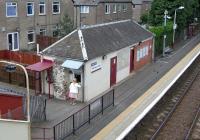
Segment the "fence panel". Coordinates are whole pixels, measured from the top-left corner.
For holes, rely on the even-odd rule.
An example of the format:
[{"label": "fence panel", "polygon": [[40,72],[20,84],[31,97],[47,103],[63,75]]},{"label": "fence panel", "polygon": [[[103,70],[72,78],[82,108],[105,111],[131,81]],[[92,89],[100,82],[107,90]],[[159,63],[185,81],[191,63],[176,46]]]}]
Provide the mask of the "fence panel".
[{"label": "fence panel", "polygon": [[82,126],[88,122],[89,122],[89,106],[86,106],[86,107],[74,114],[74,120],[75,124],[74,122],[74,128],[75,130],[80,128]]},{"label": "fence panel", "polygon": [[103,98],[103,108],[104,110],[109,107],[109,106],[114,105],[114,92],[112,89],[111,91],[104,95]]},{"label": "fence panel", "polygon": [[102,108],[103,102],[102,98],[100,98],[98,99],[92,103],[90,105],[90,117],[91,119],[95,117],[97,115],[102,112]]},{"label": "fence panel", "polygon": [[58,124],[54,127],[54,136],[55,140],[60,140],[68,136],[73,133],[74,128],[73,125],[74,125],[73,122],[73,116],[70,116],[70,117]]}]

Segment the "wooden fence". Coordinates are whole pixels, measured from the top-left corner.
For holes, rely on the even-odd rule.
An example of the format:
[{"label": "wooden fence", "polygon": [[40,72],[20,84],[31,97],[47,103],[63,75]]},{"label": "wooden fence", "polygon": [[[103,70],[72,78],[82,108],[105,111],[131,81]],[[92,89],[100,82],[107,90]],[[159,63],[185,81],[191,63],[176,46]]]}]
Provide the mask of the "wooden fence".
[{"label": "wooden fence", "polygon": [[[13,61],[23,64],[25,66],[36,63],[40,61],[40,57],[34,53],[29,52],[25,52],[19,51],[15,52],[7,50],[4,50],[0,51],[0,59],[4,60]],[[6,64],[2,64],[1,62],[0,67],[0,81],[16,85],[24,87],[26,87],[26,80],[25,75],[23,70],[19,68],[17,68],[15,72],[7,72],[5,69]],[[33,89],[35,89],[35,80],[34,73],[30,71],[28,71],[29,79],[30,88]]]},{"label": "wooden fence", "polygon": [[32,52],[15,51],[4,50],[1,50],[0,53],[0,59],[6,60],[13,61],[27,65],[33,64],[39,62],[40,60],[40,56],[39,56],[36,54]]}]

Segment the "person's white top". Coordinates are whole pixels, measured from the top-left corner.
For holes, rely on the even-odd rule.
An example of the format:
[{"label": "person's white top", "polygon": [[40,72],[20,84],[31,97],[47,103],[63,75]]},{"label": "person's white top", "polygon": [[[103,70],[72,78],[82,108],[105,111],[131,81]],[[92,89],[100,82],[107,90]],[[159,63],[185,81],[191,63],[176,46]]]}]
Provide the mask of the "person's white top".
[{"label": "person's white top", "polygon": [[70,91],[70,93],[78,93],[78,88],[80,88],[82,86],[77,83],[73,83],[73,81],[70,85],[69,89]]}]

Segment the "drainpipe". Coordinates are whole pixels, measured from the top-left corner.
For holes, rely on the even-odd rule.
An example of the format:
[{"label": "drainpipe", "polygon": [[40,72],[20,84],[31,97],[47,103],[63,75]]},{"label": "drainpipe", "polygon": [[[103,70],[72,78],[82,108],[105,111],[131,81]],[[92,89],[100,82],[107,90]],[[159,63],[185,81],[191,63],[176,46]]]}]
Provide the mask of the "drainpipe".
[{"label": "drainpipe", "polygon": [[85,65],[83,65],[82,70],[82,74],[81,72],[82,77],[81,75],[82,81],[81,79],[82,83],[82,102],[85,102],[85,90],[84,92],[85,88],[84,89],[85,85],[85,76],[84,71]]},{"label": "drainpipe", "polygon": [[152,49],[152,61],[156,60],[155,59],[155,35],[152,39],[153,41],[152,46],[153,44]]}]

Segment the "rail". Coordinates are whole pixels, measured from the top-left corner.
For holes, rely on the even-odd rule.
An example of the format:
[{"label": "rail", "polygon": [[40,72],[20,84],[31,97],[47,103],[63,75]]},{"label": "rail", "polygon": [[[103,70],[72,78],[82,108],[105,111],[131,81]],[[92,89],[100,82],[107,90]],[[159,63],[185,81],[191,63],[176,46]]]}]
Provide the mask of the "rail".
[{"label": "rail", "polygon": [[191,134],[194,127],[198,120],[198,118],[200,115],[200,106],[199,104],[198,110],[193,121],[191,126],[186,135],[184,140],[189,140],[189,138]]}]

